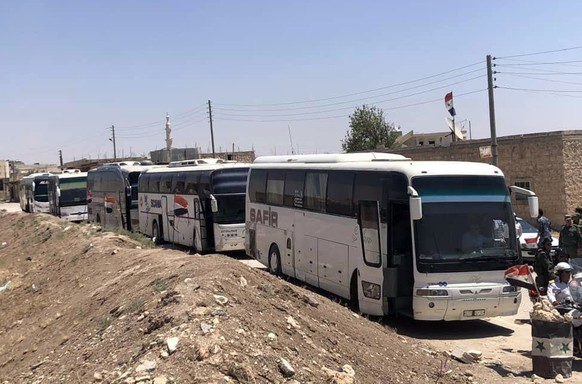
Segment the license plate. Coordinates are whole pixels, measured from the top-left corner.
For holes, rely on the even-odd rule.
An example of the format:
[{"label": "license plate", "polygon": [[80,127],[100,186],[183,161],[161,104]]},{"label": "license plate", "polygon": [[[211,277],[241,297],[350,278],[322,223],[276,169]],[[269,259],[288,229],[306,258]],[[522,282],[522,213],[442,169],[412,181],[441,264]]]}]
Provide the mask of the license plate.
[{"label": "license plate", "polygon": [[463,317],[475,317],[484,316],[485,314],[485,310],[483,309],[479,309],[477,310],[464,310],[463,313]]}]

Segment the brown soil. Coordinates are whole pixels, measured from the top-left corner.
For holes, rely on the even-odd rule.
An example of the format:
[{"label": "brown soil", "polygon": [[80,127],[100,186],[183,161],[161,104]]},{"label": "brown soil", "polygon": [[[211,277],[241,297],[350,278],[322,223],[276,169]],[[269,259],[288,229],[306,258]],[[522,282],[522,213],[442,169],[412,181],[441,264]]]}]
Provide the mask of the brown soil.
[{"label": "brown soil", "polygon": [[[12,287],[0,293],[0,383],[75,383],[79,382],[132,383],[223,383],[227,382],[250,383],[438,383],[490,382],[499,375],[482,366],[460,364],[430,350],[415,340],[398,335],[389,327],[361,316],[341,304],[260,270],[252,269],[233,258],[220,255],[190,255],[178,250],[146,249],[150,242],[136,240],[89,225],[73,225],[49,216],[0,213],[0,243],[7,242],[0,249],[0,287],[10,280]],[[279,359],[286,359],[296,372],[292,378],[285,378],[278,367]],[[168,356],[166,342],[169,337],[179,337],[176,351]],[[148,361],[157,363],[155,369],[139,372],[138,366]],[[355,377],[338,373],[346,363],[354,369]]]}]

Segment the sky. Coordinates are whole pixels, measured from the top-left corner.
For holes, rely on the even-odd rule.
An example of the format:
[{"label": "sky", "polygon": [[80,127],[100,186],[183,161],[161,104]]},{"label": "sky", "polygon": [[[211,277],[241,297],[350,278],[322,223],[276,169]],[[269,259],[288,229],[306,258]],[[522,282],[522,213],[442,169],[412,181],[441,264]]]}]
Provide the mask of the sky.
[{"label": "sky", "polygon": [[349,127],[349,115],[358,105],[375,105],[383,110],[387,119],[406,132],[426,133],[447,131],[444,95],[452,90],[458,120],[476,139],[490,136],[485,58],[489,53],[495,58],[495,105],[497,136],[582,128],[582,31],[580,24],[582,2],[576,0],[556,2],[538,1],[347,1],[341,0],[297,1],[143,1],[25,1],[0,1],[0,159],[58,164],[61,149],[64,161],[113,156],[110,126],[115,125],[118,156],[142,155],[165,146],[165,115],[169,112],[174,148],[198,146],[204,152],[212,150],[207,105],[211,100],[216,151],[254,149],[257,155],[300,153],[338,153]]}]

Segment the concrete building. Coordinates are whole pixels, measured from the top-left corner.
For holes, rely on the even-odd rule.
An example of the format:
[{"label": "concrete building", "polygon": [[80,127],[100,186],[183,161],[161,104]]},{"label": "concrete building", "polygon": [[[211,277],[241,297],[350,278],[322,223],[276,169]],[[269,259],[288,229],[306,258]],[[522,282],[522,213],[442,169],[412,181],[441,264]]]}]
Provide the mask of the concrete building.
[{"label": "concrete building", "polygon": [[10,165],[9,161],[4,160],[0,160],[0,201],[5,201],[10,200],[10,185],[9,187],[10,179]]},{"label": "concrete building", "polygon": [[[438,146],[449,146],[453,141],[453,136],[451,131],[447,132],[425,133],[415,134],[414,131],[410,131],[410,132],[398,137],[395,142],[405,148],[409,147]],[[460,131],[464,141],[466,138],[466,131]]]},{"label": "concrete building", "polygon": [[[539,198],[540,207],[551,220],[554,228],[559,228],[563,223],[564,213],[573,213],[575,208],[582,205],[582,168],[579,164],[582,160],[582,130],[561,131],[498,137],[498,167],[504,172],[508,185],[517,185],[535,191]],[[388,152],[401,154],[416,160],[448,160],[482,162],[491,163],[491,158],[481,156],[485,153],[484,148],[490,145],[490,139],[451,142],[448,146],[426,146],[392,149]],[[514,208],[517,214],[528,220],[527,200],[513,198]]]}]

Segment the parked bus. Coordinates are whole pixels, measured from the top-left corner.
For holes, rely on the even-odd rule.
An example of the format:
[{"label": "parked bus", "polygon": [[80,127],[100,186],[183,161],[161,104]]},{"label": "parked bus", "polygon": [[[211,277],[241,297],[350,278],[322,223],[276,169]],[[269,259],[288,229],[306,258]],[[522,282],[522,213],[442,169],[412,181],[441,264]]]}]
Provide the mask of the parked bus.
[{"label": "parked bus", "polygon": [[23,178],[20,183],[19,190],[19,197],[21,209],[26,212],[30,212],[49,213],[48,192],[48,177],[52,174],[48,173],[34,173]]},{"label": "parked bus", "polygon": [[87,175],[87,191],[88,213],[89,221],[105,226],[120,227],[129,230],[136,230],[139,228],[138,217],[138,180],[141,172],[152,167],[141,165],[138,161],[132,165],[125,165],[125,163],[116,163],[104,165],[89,171]]},{"label": "parked bus", "polygon": [[66,170],[60,174],[56,174],[48,178],[48,185],[49,207],[51,215],[57,216],[72,222],[78,222],[88,220],[87,205],[87,173],[76,170]]},{"label": "parked bus", "polygon": [[166,168],[151,169],[143,172],[139,180],[139,216],[140,232],[152,237],[155,243],[168,242],[188,246],[199,252],[228,251],[244,250],[245,216],[245,195],[248,170],[249,164],[231,163],[220,163],[209,165],[191,165],[181,166],[177,162]]},{"label": "parked bus", "polygon": [[[503,271],[522,260],[517,240],[509,190],[501,170],[488,164],[463,162],[412,161],[400,155],[372,153],[357,154],[277,156],[259,157],[250,167],[246,209],[246,253],[266,266],[274,273],[287,275],[321,288],[354,302],[363,313],[374,315],[404,314],[419,320],[463,320],[516,314],[521,301],[521,293],[504,281]],[[481,234],[477,248],[467,249],[465,232],[470,227],[475,227]],[[514,191],[528,195],[531,216],[537,215],[537,197],[530,191],[515,187]]]}]

